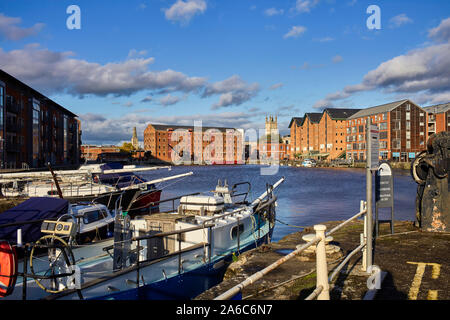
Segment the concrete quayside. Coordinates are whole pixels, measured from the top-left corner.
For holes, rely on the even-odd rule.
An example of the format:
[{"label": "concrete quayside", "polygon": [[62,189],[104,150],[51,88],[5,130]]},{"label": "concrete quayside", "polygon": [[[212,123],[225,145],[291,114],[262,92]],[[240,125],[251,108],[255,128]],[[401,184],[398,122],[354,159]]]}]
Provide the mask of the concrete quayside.
[{"label": "concrete quayside", "polygon": [[[414,226],[413,221],[395,221],[394,226],[395,233],[391,235],[389,224],[380,224],[379,235],[374,242],[373,264],[381,269],[382,275],[381,289],[377,290],[368,290],[369,273],[362,271],[362,254],[355,254],[336,275],[330,283],[330,300],[360,300],[364,299],[387,300],[450,300],[450,254],[448,247],[450,240],[450,233],[424,232]],[[242,290],[241,294],[242,300],[303,300],[313,292],[316,286],[316,260],[313,250],[306,250],[294,258],[286,262]],[[269,243],[242,254],[228,268],[223,282],[199,295],[195,300],[211,300],[293,251],[300,245],[305,243],[304,236],[315,232],[311,226],[299,232],[291,233],[277,242]],[[355,219],[333,234],[332,239],[327,245],[328,276],[332,274],[334,269],[359,242],[364,222]],[[329,231],[343,221],[333,221],[324,223]]]}]

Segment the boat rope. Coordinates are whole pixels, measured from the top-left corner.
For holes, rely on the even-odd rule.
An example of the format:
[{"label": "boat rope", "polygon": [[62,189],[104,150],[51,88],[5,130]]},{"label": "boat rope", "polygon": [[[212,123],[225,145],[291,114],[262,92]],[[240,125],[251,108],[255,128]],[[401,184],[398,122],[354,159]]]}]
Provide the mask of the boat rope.
[{"label": "boat rope", "polygon": [[289,224],[280,220],[277,217],[275,220],[282,224],[292,227],[305,229],[306,228],[309,226],[300,226]]}]

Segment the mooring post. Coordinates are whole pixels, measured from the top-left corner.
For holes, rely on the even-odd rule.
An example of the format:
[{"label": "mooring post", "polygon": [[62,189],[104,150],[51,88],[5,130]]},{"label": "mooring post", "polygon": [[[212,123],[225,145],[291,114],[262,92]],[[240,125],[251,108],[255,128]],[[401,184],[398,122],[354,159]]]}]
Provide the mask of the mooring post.
[{"label": "mooring post", "polygon": [[329,290],[328,275],[326,255],[325,241],[325,237],[326,225],[315,225],[314,229],[316,232],[316,236],[321,238],[316,247],[316,266],[317,274],[316,287],[322,286],[323,289],[316,299],[321,300],[330,300]]}]

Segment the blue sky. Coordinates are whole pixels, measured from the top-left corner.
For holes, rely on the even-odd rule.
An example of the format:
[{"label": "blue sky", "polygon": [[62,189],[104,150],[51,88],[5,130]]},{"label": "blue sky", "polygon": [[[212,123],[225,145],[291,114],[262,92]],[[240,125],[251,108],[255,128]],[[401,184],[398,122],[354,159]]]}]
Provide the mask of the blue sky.
[{"label": "blue sky", "polygon": [[[147,123],[193,124],[193,120],[202,120],[204,124],[249,129],[263,127],[266,114],[278,115],[280,129],[286,134],[290,117],[301,116],[306,112],[319,112],[325,107],[361,108],[408,98],[423,106],[450,101],[450,63],[449,58],[450,2],[445,0],[417,1],[310,0],[217,0],[39,1],[16,0],[0,2],[0,67],[40,91],[78,115],[82,121],[84,143],[117,143],[131,138],[132,127],[137,126],[140,140]],[[69,30],[66,26],[66,8],[73,3],[81,8],[81,30]],[[381,14],[381,30],[369,30],[366,25],[368,6],[378,4]]]}]

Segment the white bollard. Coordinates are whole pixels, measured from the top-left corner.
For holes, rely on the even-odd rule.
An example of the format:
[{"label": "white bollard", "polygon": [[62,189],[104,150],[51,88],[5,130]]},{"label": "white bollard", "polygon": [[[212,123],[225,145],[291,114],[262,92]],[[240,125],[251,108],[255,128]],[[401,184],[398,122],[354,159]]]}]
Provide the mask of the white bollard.
[{"label": "white bollard", "polygon": [[22,229],[17,229],[17,247],[21,247],[22,245]]},{"label": "white bollard", "polygon": [[328,275],[326,255],[325,241],[325,237],[326,225],[315,225],[314,229],[316,232],[316,236],[322,239],[318,243],[316,249],[316,266],[317,274],[316,287],[322,286],[323,289],[316,299],[321,300],[330,300],[329,290]]}]

